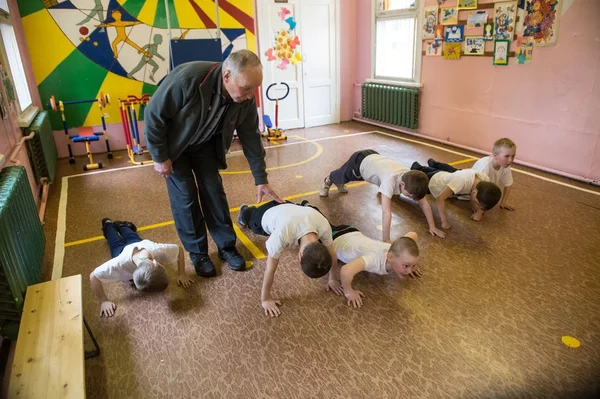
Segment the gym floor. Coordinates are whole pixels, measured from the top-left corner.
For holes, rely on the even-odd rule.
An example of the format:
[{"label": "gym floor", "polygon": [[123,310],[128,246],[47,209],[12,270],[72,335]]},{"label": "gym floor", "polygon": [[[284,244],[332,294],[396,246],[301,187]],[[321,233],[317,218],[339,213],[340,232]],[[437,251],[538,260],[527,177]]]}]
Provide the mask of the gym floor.
[{"label": "gym floor", "polygon": [[[452,227],[446,239],[430,237],[422,210],[410,200],[393,200],[392,238],[414,231],[418,232],[423,278],[400,280],[394,276],[358,275],[353,285],[366,294],[363,309],[348,308],[344,299],[324,290],[325,279],[312,280],[302,275],[295,251],[289,249],[281,259],[272,292],[283,304],[280,318],[265,317],[260,306],[260,290],[266,259],[265,238],[239,228],[238,249],[254,266],[246,272],[234,272],[221,265],[211,240],[210,254],[221,273],[214,279],[197,278],[187,257],[187,271],[196,282],[187,290],[171,284],[165,293],[153,295],[141,294],[127,284],[108,285],[106,294],[118,305],[115,317],[102,319],[87,277],[94,268],[110,258],[100,227],[102,217],[134,221],[144,239],[180,244],[172,220],[166,186],[150,166],[130,167],[123,151],[111,161],[95,155],[108,169],[82,174],[83,157],[74,165],[60,159],[57,180],[51,190],[46,217],[47,252],[44,264],[44,278],[83,274],[84,313],[101,347],[101,356],[86,361],[86,390],[89,398],[208,398],[465,397],[586,397],[600,391],[600,247],[597,240],[600,223],[600,189],[516,165],[511,200],[517,211],[491,210],[480,223],[470,220],[469,204],[450,199],[447,209]],[[289,141],[266,145],[270,183],[281,196],[297,202],[305,198],[319,207],[333,223],[353,224],[369,237],[381,239],[381,209],[376,187],[362,183],[352,183],[348,195],[332,191],[328,199],[317,196],[323,177],[357,150],[371,148],[406,165],[432,157],[467,169],[479,155],[353,122],[289,132]],[[234,222],[241,204],[256,202],[256,192],[246,160],[235,142],[223,178]],[[563,337],[574,337],[581,344],[576,349],[563,343]],[[433,199],[429,198],[439,227],[439,219]]]}]

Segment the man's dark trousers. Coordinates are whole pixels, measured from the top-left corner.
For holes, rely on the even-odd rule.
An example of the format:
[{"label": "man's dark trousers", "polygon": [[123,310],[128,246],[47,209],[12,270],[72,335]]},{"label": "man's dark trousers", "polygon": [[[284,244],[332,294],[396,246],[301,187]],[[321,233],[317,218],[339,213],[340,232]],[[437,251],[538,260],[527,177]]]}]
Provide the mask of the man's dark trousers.
[{"label": "man's dark trousers", "polygon": [[184,247],[190,254],[191,261],[195,262],[198,255],[208,255],[206,227],[220,250],[235,248],[236,238],[221,177],[218,170],[218,153],[222,137],[218,134],[206,142],[188,147],[183,153],[173,164],[173,172],[167,180],[167,186],[172,212],[179,237]]}]

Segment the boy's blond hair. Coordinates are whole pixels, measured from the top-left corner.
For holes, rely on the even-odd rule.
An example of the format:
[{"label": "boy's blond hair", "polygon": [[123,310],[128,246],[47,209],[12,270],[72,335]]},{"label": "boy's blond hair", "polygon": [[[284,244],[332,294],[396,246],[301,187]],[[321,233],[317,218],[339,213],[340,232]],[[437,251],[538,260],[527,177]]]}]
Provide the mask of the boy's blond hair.
[{"label": "boy's blond hair", "polygon": [[151,261],[146,259],[141,261],[133,274],[133,280],[137,289],[144,292],[160,292],[165,290],[169,283],[169,278],[165,270],[162,266],[156,264]]},{"label": "boy's blond hair", "polygon": [[511,140],[508,138],[502,138],[495,141],[493,148],[493,152],[494,154],[498,154],[503,148],[510,148],[508,149],[516,148],[516,144]]},{"label": "boy's blond hair", "polygon": [[401,255],[404,251],[408,251],[411,256],[418,257],[420,253],[418,246],[415,240],[409,237],[404,236],[394,240],[390,247],[389,253],[390,251],[393,257],[397,257]]}]

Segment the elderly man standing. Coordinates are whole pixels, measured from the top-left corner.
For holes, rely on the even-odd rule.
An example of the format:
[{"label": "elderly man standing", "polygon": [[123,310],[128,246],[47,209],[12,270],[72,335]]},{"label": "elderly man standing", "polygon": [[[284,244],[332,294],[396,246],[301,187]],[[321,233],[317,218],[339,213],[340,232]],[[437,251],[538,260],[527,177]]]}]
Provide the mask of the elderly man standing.
[{"label": "elderly man standing", "polygon": [[146,142],[154,163],[154,170],[166,179],[171,208],[180,240],[187,251],[198,275],[205,277],[216,277],[215,267],[208,255],[207,227],[219,250],[219,257],[227,262],[230,269],[240,271],[245,270],[245,261],[236,248],[236,238],[219,169],[226,169],[226,154],[231,144],[235,129],[242,146],[258,190],[258,203],[265,197],[282,201],[268,185],[265,161],[265,153],[258,128],[258,115],[253,93],[262,83],[262,66],[258,57],[247,49],[232,53],[223,63],[203,62],[191,62],[180,65],[169,73],[162,82],[144,112]]}]

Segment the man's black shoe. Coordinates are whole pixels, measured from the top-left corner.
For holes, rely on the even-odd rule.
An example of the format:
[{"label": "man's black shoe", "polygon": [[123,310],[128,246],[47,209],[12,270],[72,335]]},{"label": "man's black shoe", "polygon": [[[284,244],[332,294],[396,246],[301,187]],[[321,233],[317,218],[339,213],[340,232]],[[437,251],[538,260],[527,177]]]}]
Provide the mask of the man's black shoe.
[{"label": "man's black shoe", "polygon": [[197,275],[208,278],[211,277],[215,277],[217,274],[215,267],[209,256],[205,255],[201,255],[196,257],[195,258],[193,264]]},{"label": "man's black shoe", "polygon": [[238,271],[245,271],[245,260],[239,253],[235,247],[234,248],[220,249],[218,253],[219,258],[227,262],[228,266],[231,270]]}]

